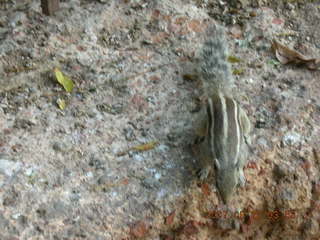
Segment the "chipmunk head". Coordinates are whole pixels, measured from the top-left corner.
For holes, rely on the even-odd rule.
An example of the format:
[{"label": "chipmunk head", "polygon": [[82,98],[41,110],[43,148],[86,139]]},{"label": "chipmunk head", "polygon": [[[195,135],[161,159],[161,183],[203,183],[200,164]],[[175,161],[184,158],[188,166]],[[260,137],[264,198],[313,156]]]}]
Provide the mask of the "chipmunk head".
[{"label": "chipmunk head", "polygon": [[219,164],[218,160],[215,161],[216,171],[216,184],[222,199],[224,203],[228,203],[235,189],[238,184],[239,176],[237,168],[232,168],[222,169],[220,165]]}]

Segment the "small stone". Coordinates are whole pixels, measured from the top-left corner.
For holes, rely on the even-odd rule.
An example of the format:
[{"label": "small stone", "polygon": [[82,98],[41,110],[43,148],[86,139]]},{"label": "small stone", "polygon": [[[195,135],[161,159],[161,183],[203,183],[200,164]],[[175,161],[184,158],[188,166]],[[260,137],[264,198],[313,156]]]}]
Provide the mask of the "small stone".
[{"label": "small stone", "polygon": [[104,170],[105,168],[105,162],[98,158],[99,157],[91,156],[89,163],[88,163],[90,167],[92,167],[96,169],[97,170]]},{"label": "small stone", "polygon": [[54,143],[53,143],[52,147],[55,151],[64,153],[70,151],[71,149],[71,145],[70,147],[67,143],[61,142],[56,142]]},{"label": "small stone", "polygon": [[20,192],[18,192],[12,187],[10,190],[6,191],[4,195],[3,194],[3,198],[2,202],[3,206],[15,206],[20,200]]},{"label": "small stone", "polygon": [[110,177],[109,177],[105,174],[106,175],[102,175],[98,180],[97,183],[100,185],[104,185],[110,183],[111,181]]},{"label": "small stone", "polygon": [[92,178],[94,176],[92,172],[90,171],[91,172],[88,172],[84,175],[88,178]]},{"label": "small stone", "polygon": [[159,181],[154,178],[147,178],[143,180],[142,183],[143,186],[149,189],[158,189],[160,188],[160,184]]},{"label": "small stone", "polygon": [[9,20],[11,27],[15,28],[16,26],[20,25],[24,22],[27,21],[26,14],[22,12],[18,12],[14,14]]},{"label": "small stone", "polygon": [[92,109],[88,109],[90,110],[87,110],[87,115],[91,118],[95,118],[97,114],[97,112]]},{"label": "small stone", "polygon": [[139,161],[140,162],[144,160],[143,156],[142,156],[139,154],[133,154],[133,158],[135,161]]},{"label": "small stone", "polygon": [[4,174],[10,177],[16,172],[20,170],[21,167],[21,163],[12,161],[11,160],[1,159],[0,160],[0,173],[3,174]]},{"label": "small stone", "polygon": [[294,10],[295,8],[295,7],[292,3],[288,3],[286,4],[288,9],[290,10]]},{"label": "small stone", "polygon": [[154,177],[155,177],[156,180],[159,180],[161,177],[161,173],[155,173]]},{"label": "small stone", "polygon": [[269,143],[267,139],[263,137],[259,137],[256,142],[257,142],[257,144],[265,149],[269,148]]},{"label": "small stone", "polygon": [[30,177],[31,176],[33,175],[35,170],[33,169],[35,168],[29,167],[31,168],[27,168],[25,171],[26,176]]},{"label": "small stone", "polygon": [[20,213],[16,213],[11,216],[11,217],[16,220],[22,215]]},{"label": "small stone", "polygon": [[275,165],[274,169],[273,170],[274,177],[279,180],[285,177],[287,174],[288,173],[287,170],[284,165]]},{"label": "small stone", "polygon": [[282,142],[283,145],[286,146],[288,145],[291,146],[299,144],[301,141],[301,135],[297,134],[299,133],[294,132],[290,132],[288,133],[283,137]]},{"label": "small stone", "polygon": [[125,137],[127,141],[132,141],[136,138],[134,132],[132,128],[125,128],[124,131]]},{"label": "small stone", "polygon": [[289,189],[284,189],[281,193],[281,195],[282,199],[287,200],[291,200],[291,201],[296,199],[296,195],[294,191],[295,190]]},{"label": "small stone", "polygon": [[163,144],[159,144],[157,148],[158,148],[159,151],[165,153],[163,152],[168,152],[170,148],[169,146]]}]

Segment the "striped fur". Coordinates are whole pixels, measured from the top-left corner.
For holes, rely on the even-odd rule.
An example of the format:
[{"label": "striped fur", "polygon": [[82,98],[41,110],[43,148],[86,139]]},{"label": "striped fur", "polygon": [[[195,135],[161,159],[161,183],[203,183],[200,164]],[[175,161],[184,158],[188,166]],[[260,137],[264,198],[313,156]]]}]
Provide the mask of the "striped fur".
[{"label": "striped fur", "polygon": [[226,96],[219,92],[208,99],[207,108],[207,139],[206,143],[216,168],[216,181],[217,187],[224,202],[228,202],[237,185],[241,182],[243,184],[244,178],[242,169],[244,166],[246,159],[246,151],[245,140],[246,136],[250,130],[250,123],[245,113],[234,99]]},{"label": "striped fur", "polygon": [[208,122],[207,125],[208,127],[207,132],[209,148],[213,156],[219,160],[219,163],[222,168],[227,168],[232,166],[236,166],[239,158],[240,152],[240,148],[243,143],[242,129],[239,111],[239,106],[236,101],[231,98],[222,95],[222,94],[218,94],[208,99],[207,110],[207,118]]}]

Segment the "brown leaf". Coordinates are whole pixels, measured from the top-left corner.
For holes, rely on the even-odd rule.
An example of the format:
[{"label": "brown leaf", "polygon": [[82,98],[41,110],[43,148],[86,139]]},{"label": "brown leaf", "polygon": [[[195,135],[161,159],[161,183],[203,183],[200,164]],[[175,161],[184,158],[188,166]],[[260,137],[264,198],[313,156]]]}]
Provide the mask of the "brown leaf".
[{"label": "brown leaf", "polygon": [[283,64],[293,63],[296,64],[304,64],[308,67],[307,68],[311,70],[315,70],[320,67],[320,59],[314,58],[309,58],[296,51],[285,46],[280,43],[276,40],[274,38],[272,45],[272,49],[275,54],[277,59]]},{"label": "brown leaf", "polygon": [[184,226],[182,230],[182,234],[183,233],[188,236],[193,235],[199,232],[199,231],[197,227],[197,223],[195,221],[191,220],[192,221],[187,222]]},{"label": "brown leaf", "polygon": [[169,214],[165,219],[165,223],[166,225],[170,225],[174,222],[175,214],[175,210]]},{"label": "brown leaf", "polygon": [[138,238],[146,237],[144,236],[147,234],[148,230],[146,225],[143,221],[139,221],[135,223],[130,229],[130,234],[135,237]]}]

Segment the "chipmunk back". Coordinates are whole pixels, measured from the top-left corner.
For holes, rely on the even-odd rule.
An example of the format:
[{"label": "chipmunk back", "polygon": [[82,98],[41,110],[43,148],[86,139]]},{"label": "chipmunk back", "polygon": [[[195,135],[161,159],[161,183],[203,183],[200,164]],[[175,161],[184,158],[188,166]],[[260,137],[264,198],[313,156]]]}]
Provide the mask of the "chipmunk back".
[{"label": "chipmunk back", "polygon": [[215,171],[216,184],[223,201],[227,203],[230,199],[235,189],[239,184],[243,185],[245,181],[243,170],[247,157],[247,145],[250,129],[250,123],[246,113],[234,98],[232,94],[234,81],[231,72],[230,65],[227,60],[228,53],[228,49],[224,31],[222,27],[218,26],[216,28],[209,27],[201,54],[199,70],[201,79],[203,83],[204,91],[207,98],[205,128],[205,135],[202,142],[202,148],[209,156],[204,157],[203,167],[200,173],[200,179],[206,179],[213,166]]}]

